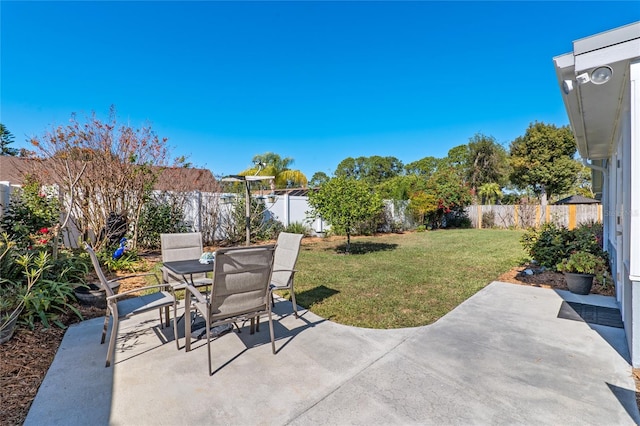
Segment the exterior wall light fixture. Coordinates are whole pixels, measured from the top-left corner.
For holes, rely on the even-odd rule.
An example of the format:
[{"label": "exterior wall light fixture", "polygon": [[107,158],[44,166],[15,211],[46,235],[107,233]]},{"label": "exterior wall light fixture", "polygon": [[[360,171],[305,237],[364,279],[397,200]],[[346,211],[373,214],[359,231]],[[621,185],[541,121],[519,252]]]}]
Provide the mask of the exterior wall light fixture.
[{"label": "exterior wall light fixture", "polygon": [[613,73],[612,69],[608,66],[602,66],[595,69],[591,74],[591,82],[594,84],[599,85],[603,84],[607,82],[611,79]]},{"label": "exterior wall light fixture", "polygon": [[573,89],[573,81],[571,80],[564,80],[562,86],[564,93],[568,95]]}]

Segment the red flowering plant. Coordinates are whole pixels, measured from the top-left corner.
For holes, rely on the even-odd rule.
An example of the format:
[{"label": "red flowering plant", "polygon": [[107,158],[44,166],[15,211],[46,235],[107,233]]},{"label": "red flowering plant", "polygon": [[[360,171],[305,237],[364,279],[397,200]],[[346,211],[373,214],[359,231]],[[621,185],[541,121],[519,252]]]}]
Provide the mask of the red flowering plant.
[{"label": "red flowering plant", "polygon": [[50,229],[46,227],[42,227],[34,234],[30,235],[31,240],[33,241],[36,246],[40,245],[41,246],[46,246],[52,239],[53,235]]},{"label": "red flowering plant", "polygon": [[48,245],[53,236],[52,229],[58,222],[60,213],[59,201],[55,194],[47,194],[40,183],[33,176],[27,176],[22,187],[12,191],[9,207],[0,222],[0,228],[7,233],[10,239],[15,242],[18,248],[25,249]]}]

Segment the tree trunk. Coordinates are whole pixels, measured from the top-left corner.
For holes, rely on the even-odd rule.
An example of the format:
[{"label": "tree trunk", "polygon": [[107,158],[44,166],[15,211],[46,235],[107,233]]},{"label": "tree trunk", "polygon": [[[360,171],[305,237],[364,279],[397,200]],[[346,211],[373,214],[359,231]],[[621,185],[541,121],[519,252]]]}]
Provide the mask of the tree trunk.
[{"label": "tree trunk", "polygon": [[546,188],[543,184],[542,186],[541,201],[541,223],[542,223],[546,222],[546,210],[548,202],[548,196]]}]

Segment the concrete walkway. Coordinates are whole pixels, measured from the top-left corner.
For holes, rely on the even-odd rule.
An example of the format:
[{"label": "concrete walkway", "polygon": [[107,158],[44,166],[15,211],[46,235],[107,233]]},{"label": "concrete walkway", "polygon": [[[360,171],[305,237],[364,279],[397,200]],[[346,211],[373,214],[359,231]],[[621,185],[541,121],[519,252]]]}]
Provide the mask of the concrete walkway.
[{"label": "concrete walkway", "polygon": [[102,319],[93,319],[70,327],[26,419],[25,425],[189,425],[222,424],[236,425],[449,424],[493,424],[632,425],[640,423],[626,341],[622,329],[557,318],[563,299],[615,307],[614,299],[594,295],[577,296],[567,292],[494,282],[432,325],[410,329],[374,330],[338,325],[307,312],[299,320],[292,316],[290,302],[275,303],[282,320],[275,322],[278,354],[272,356],[266,324],[252,337],[245,328],[241,334],[230,333],[211,343],[215,373],[211,378],[207,373],[207,348],[201,340],[189,354],[177,349],[170,329],[159,330],[156,314],[122,321],[114,368],[104,368],[106,345],[99,345]]}]

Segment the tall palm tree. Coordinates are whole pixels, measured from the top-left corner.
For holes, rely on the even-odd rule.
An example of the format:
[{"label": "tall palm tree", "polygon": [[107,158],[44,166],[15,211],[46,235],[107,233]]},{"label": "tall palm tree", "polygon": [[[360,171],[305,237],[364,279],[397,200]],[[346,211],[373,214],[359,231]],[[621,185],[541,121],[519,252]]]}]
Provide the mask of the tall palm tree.
[{"label": "tall palm tree", "polygon": [[[261,176],[275,176],[274,182],[276,188],[284,188],[297,186],[306,187],[307,183],[307,178],[301,171],[288,168],[295,161],[289,157],[283,158],[277,154],[268,152],[261,155],[257,155],[253,157],[254,166],[241,172],[240,175],[247,176],[257,174]],[[262,163],[262,167],[258,166]]]},{"label": "tall palm tree", "polygon": [[488,204],[494,204],[498,200],[502,198],[503,194],[501,190],[500,185],[494,182],[486,183],[480,186],[478,193],[482,198],[482,200]]}]

